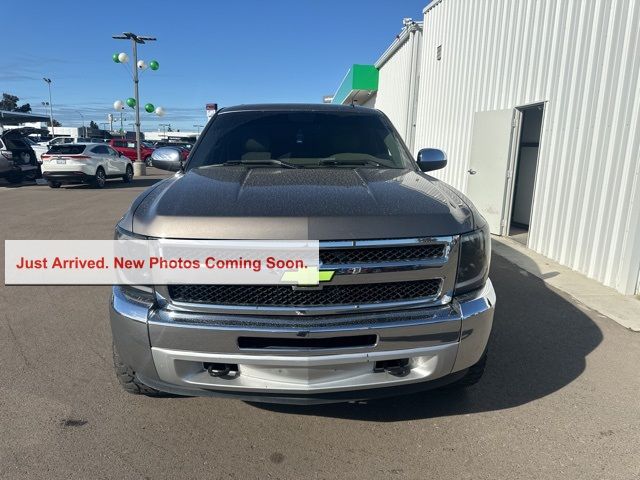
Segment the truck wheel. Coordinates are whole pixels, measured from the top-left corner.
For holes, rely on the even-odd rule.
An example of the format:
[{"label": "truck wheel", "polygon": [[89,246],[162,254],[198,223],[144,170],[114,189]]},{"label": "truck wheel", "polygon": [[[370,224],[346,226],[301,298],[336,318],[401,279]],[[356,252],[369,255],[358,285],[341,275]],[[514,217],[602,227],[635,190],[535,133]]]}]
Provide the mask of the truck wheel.
[{"label": "truck wheel", "polygon": [[106,175],[103,168],[102,167],[98,167],[96,171],[95,177],[92,182],[92,186],[99,189],[104,188],[104,187],[106,183]]},{"label": "truck wheel", "polygon": [[132,179],[134,174],[132,166],[130,164],[126,166],[126,172],[124,176],[123,174],[123,182],[126,183],[132,182],[131,181]]},{"label": "truck wheel", "polygon": [[50,188],[60,188],[61,184],[60,182],[54,181],[49,181],[48,184]]},{"label": "truck wheel", "polygon": [[474,385],[479,382],[484,373],[486,365],[487,359],[487,352],[485,351],[480,360],[469,368],[465,376],[459,380],[444,387],[445,389],[450,390],[456,390],[466,388]]},{"label": "truck wheel", "polygon": [[116,376],[122,388],[128,393],[137,395],[156,396],[162,396],[163,393],[151,387],[146,386],[136,378],[135,373],[128,365],[122,363],[115,347],[113,344],[113,359]]}]

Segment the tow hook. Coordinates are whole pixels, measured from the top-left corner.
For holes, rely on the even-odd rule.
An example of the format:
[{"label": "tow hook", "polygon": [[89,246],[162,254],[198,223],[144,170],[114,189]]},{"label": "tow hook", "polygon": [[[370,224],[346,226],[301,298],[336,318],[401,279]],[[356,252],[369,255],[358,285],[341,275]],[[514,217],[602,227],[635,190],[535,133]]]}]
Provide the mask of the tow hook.
[{"label": "tow hook", "polygon": [[204,363],[204,366],[208,373],[213,377],[227,378],[232,377],[236,377],[239,373],[237,364],[213,363]]},{"label": "tow hook", "polygon": [[400,377],[406,376],[410,373],[411,369],[409,365],[409,358],[403,359],[379,361],[375,363],[375,366],[373,371],[378,373],[383,372],[387,373],[393,376]]}]

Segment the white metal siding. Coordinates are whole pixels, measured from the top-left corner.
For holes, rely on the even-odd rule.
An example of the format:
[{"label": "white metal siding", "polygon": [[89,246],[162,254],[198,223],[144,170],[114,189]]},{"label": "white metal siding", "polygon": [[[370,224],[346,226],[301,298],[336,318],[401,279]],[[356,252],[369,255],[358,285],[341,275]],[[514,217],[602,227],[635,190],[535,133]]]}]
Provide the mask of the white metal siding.
[{"label": "white metal siding", "polygon": [[[529,243],[532,249],[630,295],[637,288],[640,257],[640,3],[632,0],[443,0],[425,8],[419,101],[414,151],[426,146],[442,148],[449,155],[450,165],[436,175],[465,192],[466,187],[473,112],[504,109],[545,101],[545,108]],[[437,45],[442,45],[442,60],[436,61]],[[377,98],[392,96],[383,92],[382,84]]]},{"label": "white metal siding", "polygon": [[[382,64],[375,64],[379,69],[379,86],[374,106],[386,114],[407,144],[411,144],[412,134],[409,129],[413,128],[415,109],[410,104],[415,101],[415,92],[417,92],[417,84],[420,55],[421,35],[421,29],[415,29],[405,37],[404,41],[390,57]],[[414,94],[411,93],[413,88]]]}]

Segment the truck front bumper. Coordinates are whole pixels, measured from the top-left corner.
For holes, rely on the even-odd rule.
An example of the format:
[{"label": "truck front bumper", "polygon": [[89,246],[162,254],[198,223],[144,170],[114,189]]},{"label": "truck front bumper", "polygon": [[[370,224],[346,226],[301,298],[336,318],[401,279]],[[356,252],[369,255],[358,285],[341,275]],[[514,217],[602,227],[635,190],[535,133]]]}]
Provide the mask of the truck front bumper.
[{"label": "truck front bumper", "polygon": [[[290,403],[315,403],[356,400],[436,387],[454,381],[464,375],[466,369],[479,361],[485,350],[492,327],[495,299],[492,285],[489,280],[483,289],[454,299],[450,304],[430,308],[351,315],[335,315],[312,317],[267,317],[189,312],[164,308],[129,294],[120,287],[114,287],[110,310],[114,344],[122,360],[132,367],[140,381],[159,390],[182,395],[224,395],[259,401]],[[207,369],[210,364],[232,366],[232,372],[222,376],[212,376]],[[401,373],[384,367],[398,363],[406,366]],[[352,343],[359,338],[370,339],[362,345]]]}]

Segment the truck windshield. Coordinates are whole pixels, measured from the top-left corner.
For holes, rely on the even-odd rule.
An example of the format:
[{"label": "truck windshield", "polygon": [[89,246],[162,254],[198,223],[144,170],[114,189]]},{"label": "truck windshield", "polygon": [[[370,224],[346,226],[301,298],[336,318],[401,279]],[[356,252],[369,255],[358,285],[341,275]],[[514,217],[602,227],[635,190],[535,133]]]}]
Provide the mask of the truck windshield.
[{"label": "truck windshield", "polygon": [[242,164],[268,167],[321,168],[335,167],[382,168],[409,168],[411,164],[409,155],[397,134],[382,116],[371,113],[354,112],[284,111],[233,111],[220,113],[206,131],[201,143],[190,160],[187,169],[226,164]]}]

